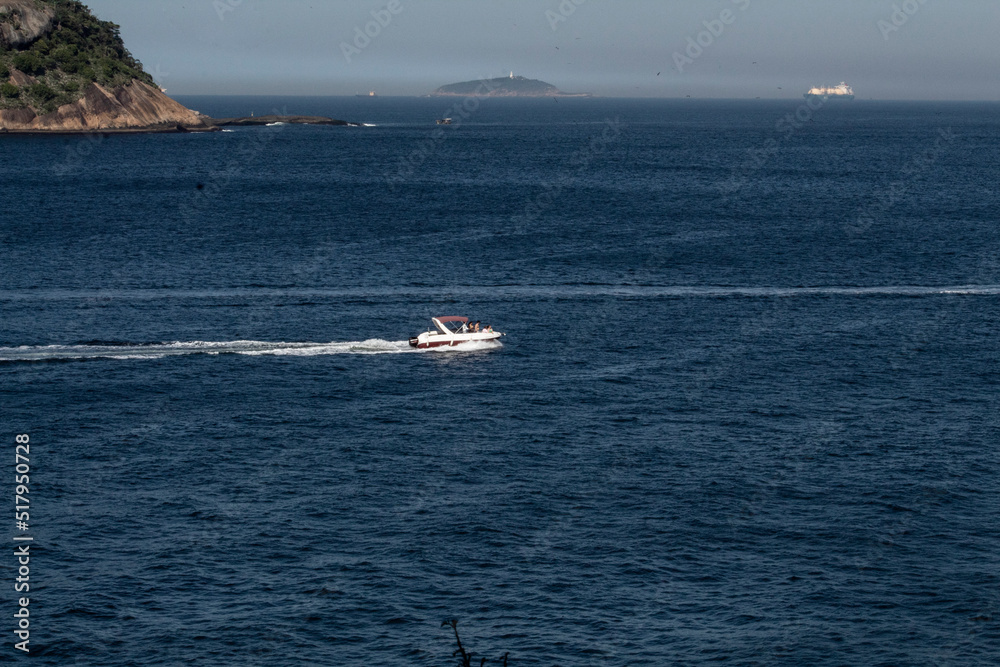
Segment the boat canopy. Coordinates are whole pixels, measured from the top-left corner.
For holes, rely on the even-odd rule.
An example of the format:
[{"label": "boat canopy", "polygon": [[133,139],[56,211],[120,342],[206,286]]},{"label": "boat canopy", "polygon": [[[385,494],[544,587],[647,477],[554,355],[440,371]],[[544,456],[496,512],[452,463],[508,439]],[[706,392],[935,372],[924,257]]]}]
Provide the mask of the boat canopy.
[{"label": "boat canopy", "polygon": [[455,333],[457,329],[462,328],[458,326],[450,327],[446,326],[449,324],[467,324],[469,320],[467,317],[449,316],[441,317],[432,318],[432,321],[438,330],[443,334],[451,335]]}]

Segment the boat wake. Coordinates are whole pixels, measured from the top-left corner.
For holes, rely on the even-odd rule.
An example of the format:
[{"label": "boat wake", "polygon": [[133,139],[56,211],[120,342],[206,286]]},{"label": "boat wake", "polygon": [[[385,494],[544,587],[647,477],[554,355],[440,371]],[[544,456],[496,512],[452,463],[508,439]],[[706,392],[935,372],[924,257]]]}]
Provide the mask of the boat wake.
[{"label": "boat wake", "polygon": [[[160,359],[171,356],[232,354],[250,356],[293,356],[304,357],[345,354],[352,355],[375,355],[424,353],[429,351],[413,349],[407,341],[391,341],[379,339],[372,339],[364,341],[322,343],[245,341],[217,342],[201,341],[161,343],[130,343],[101,341],[72,345],[0,347],[0,362],[28,362],[107,359],[128,360],[145,360]],[[437,352],[467,352],[503,347],[499,344],[488,345],[466,344],[459,347],[433,350]]]}]

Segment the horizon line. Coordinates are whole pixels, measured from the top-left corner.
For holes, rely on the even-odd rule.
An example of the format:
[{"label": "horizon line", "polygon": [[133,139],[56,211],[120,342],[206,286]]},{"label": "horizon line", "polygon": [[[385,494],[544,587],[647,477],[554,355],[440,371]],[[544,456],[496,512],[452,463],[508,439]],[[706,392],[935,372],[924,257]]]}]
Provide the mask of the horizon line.
[{"label": "horizon line", "polygon": [[[573,100],[645,100],[696,101],[792,101],[805,99],[804,96],[794,97],[729,97],[659,96],[604,96],[592,94],[568,97],[556,96],[469,96],[477,99],[500,100],[548,100],[557,99],[562,101]],[[301,94],[273,93],[174,93],[167,97],[259,97],[306,98],[388,99],[449,99],[457,96],[441,96],[428,94],[416,95],[381,95],[371,96],[360,94]],[[895,102],[954,103],[1000,103],[1000,99],[971,98],[928,99],[924,98],[857,98],[848,102]]]}]

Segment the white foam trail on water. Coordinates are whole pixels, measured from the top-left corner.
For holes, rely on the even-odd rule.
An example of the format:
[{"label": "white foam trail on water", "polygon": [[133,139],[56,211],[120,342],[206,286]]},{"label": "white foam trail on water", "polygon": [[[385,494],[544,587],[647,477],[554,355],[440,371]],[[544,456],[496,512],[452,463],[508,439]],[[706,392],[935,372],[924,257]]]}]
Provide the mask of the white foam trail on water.
[{"label": "white foam trail on water", "polygon": [[[170,356],[205,354],[209,355],[232,354],[251,356],[298,356],[303,357],[344,354],[357,355],[376,355],[422,353],[428,351],[412,348],[407,341],[391,341],[379,339],[370,339],[363,341],[320,343],[295,342],[234,341],[228,342],[195,341],[136,345],[64,345],[7,347],[0,347],[0,362],[12,362],[101,359],[136,360],[161,359]],[[452,352],[465,352],[497,348],[503,345],[491,342],[486,344],[470,343],[452,348],[444,348],[433,351]]]}]

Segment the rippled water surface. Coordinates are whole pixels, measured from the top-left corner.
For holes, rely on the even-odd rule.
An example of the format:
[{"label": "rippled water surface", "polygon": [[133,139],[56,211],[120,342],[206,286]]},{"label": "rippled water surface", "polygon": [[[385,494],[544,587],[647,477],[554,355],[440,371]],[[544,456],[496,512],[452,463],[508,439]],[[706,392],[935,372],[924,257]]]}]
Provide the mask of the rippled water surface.
[{"label": "rippled water surface", "polygon": [[[1000,129],[996,105],[856,103],[823,107],[797,129],[776,126],[797,102],[492,101],[445,130],[433,125],[451,104],[433,100],[202,98],[183,102],[217,117],[280,110],[345,118],[371,126],[240,128],[212,135],[0,138],[3,212],[0,216],[0,437],[31,434],[32,649],[43,665],[454,665],[447,619],[458,619],[464,643],[486,658],[510,652],[510,665],[991,665],[1000,662],[1000,513],[997,400],[1000,389],[1000,199],[995,185]],[[406,342],[437,315],[468,315],[508,334],[501,344],[432,353],[414,351]],[[8,554],[1,567],[10,582],[16,565]]]}]

